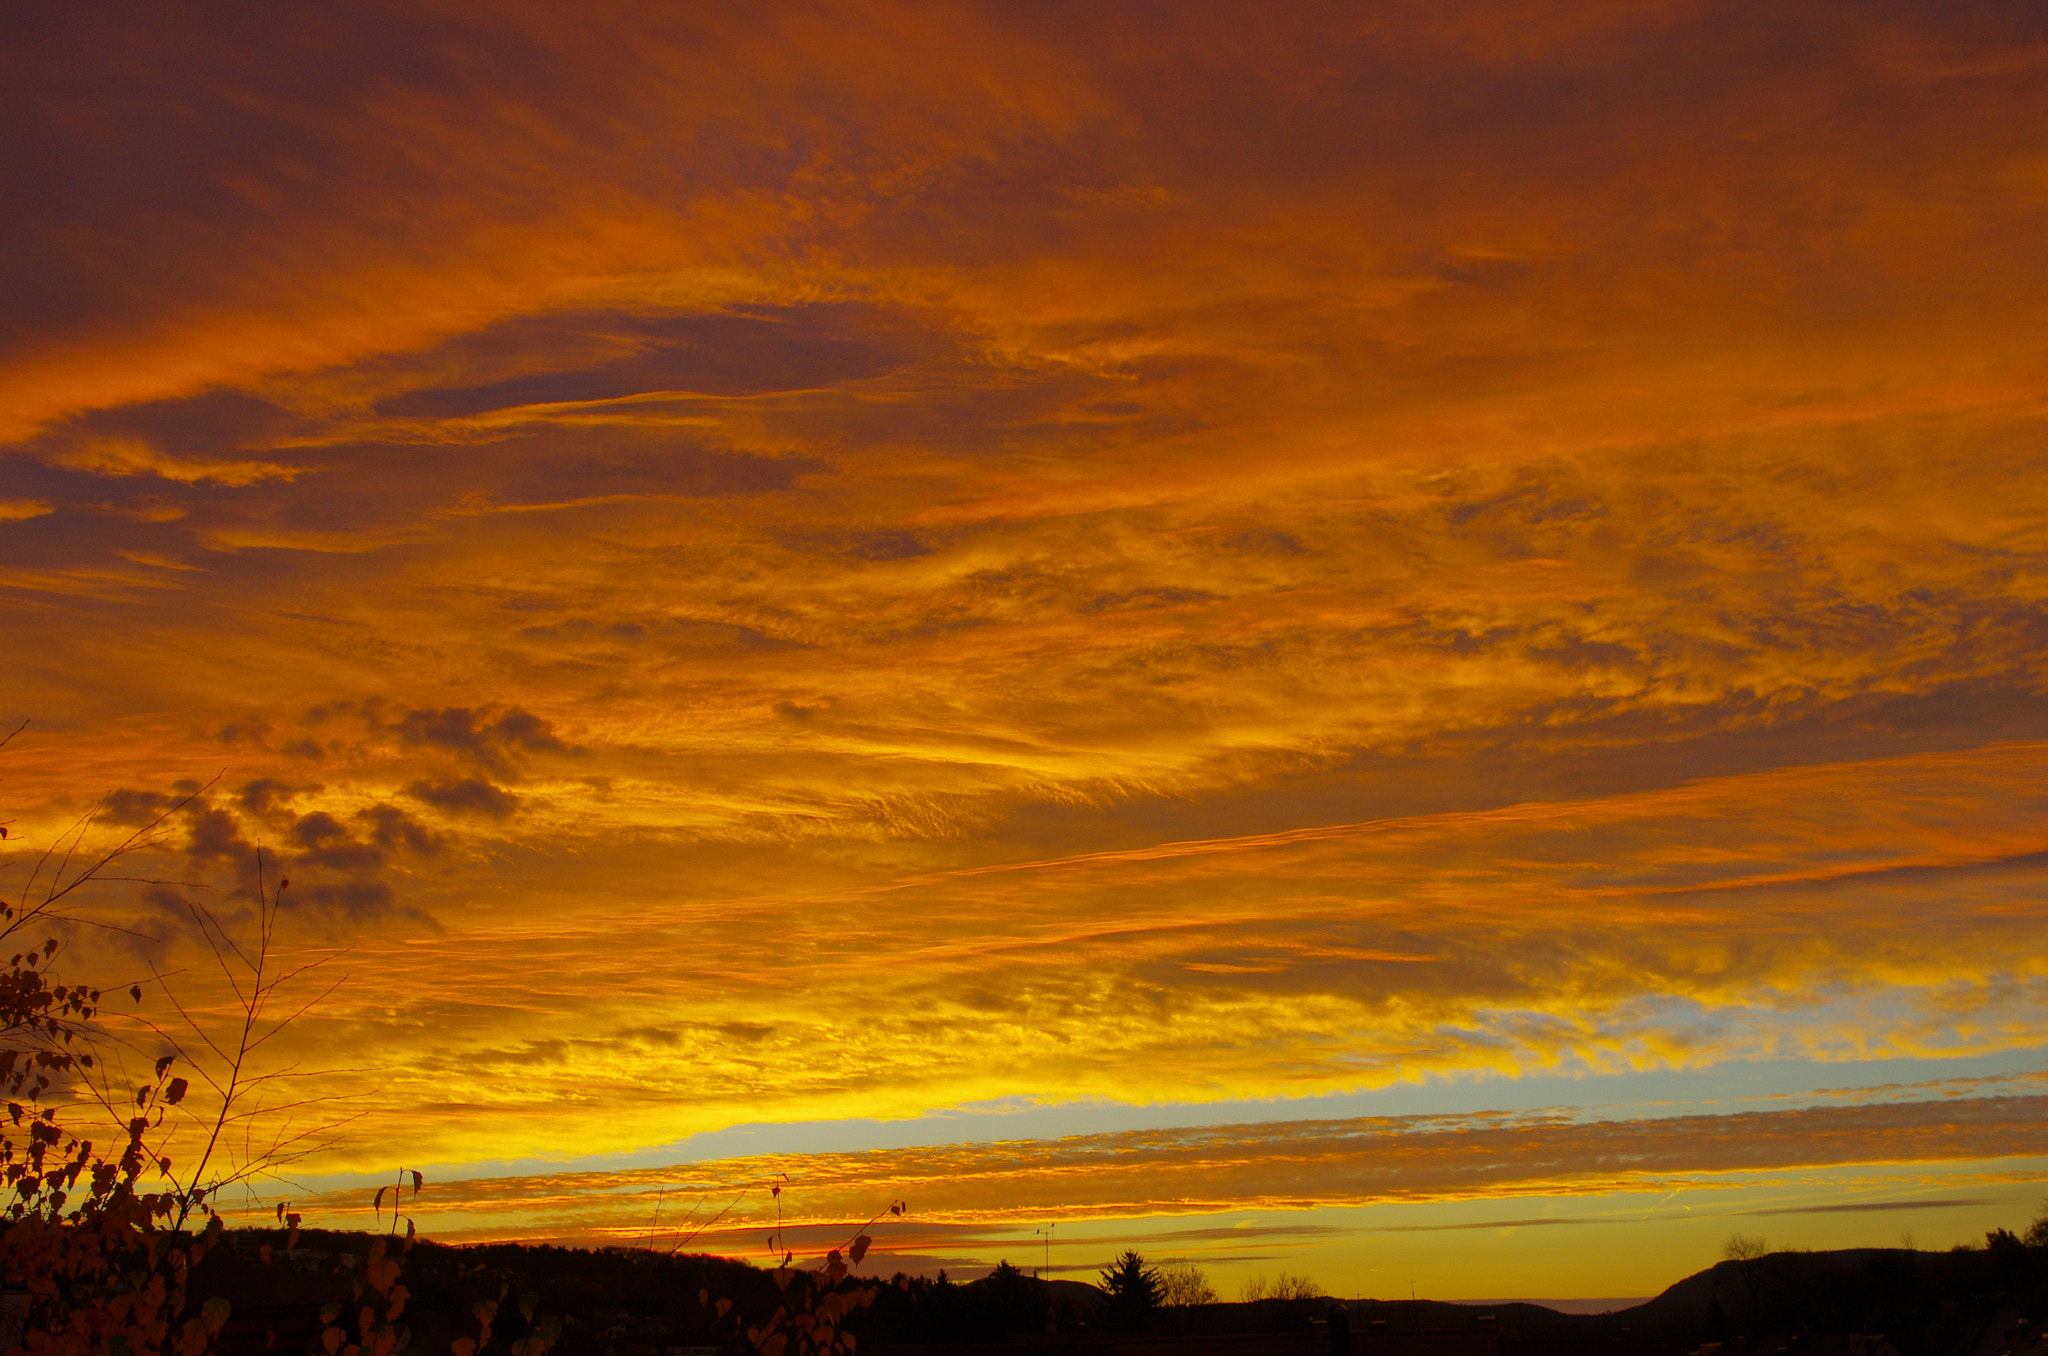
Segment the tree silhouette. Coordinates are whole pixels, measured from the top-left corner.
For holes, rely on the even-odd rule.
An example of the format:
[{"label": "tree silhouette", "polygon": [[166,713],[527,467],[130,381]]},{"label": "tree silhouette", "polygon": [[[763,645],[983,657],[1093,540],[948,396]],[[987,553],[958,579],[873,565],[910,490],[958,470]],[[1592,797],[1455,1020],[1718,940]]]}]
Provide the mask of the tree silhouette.
[{"label": "tree silhouette", "polygon": [[2021,1236],[2022,1242],[2032,1248],[2048,1248],[2048,1200],[2044,1200],[2040,1212]]},{"label": "tree silhouette", "polygon": [[1003,1259],[984,1281],[983,1286],[995,1327],[1004,1333],[1035,1334],[1045,1331],[1047,1315],[1047,1292],[1043,1284]]},{"label": "tree silhouette", "polygon": [[1769,1246],[1763,1237],[1745,1235],[1738,1232],[1727,1238],[1722,1250],[1724,1260],[1735,1263],[1747,1295],[1750,1324],[1761,1324],[1764,1319],[1764,1264],[1769,1255]]},{"label": "tree silhouette", "polygon": [[1216,1292],[1201,1269],[1192,1263],[1182,1261],[1163,1264],[1154,1273],[1159,1284],[1161,1302],[1169,1307],[1184,1308],[1217,1302]]},{"label": "tree silhouette", "polygon": [[1161,1303],[1161,1287],[1156,1270],[1146,1265],[1144,1259],[1134,1251],[1126,1250],[1110,1265],[1100,1271],[1100,1285],[1108,1297],[1107,1314],[1113,1326],[1133,1327],[1142,1325]]}]

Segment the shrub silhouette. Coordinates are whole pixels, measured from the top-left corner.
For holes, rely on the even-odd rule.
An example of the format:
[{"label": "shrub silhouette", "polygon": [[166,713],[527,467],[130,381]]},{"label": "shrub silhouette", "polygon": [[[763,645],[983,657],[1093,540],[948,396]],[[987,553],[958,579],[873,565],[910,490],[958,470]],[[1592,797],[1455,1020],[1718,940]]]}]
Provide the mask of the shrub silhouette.
[{"label": "shrub silhouette", "polygon": [[1159,1265],[1155,1273],[1159,1285],[1161,1302],[1168,1307],[1184,1309],[1217,1302],[1218,1296],[1202,1270],[1192,1263],[1183,1261]]},{"label": "shrub silhouette", "polygon": [[1245,1303],[1275,1302],[1296,1302],[1316,1299],[1324,1296],[1321,1287],[1309,1277],[1291,1275],[1283,1271],[1273,1280],[1269,1281],[1262,1273],[1244,1284],[1241,1293]]}]

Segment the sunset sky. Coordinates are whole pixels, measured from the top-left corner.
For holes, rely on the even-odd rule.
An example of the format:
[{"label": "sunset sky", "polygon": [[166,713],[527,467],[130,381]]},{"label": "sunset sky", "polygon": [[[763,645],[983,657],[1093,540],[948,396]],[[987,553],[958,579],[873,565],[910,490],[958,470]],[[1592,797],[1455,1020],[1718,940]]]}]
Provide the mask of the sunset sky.
[{"label": "sunset sky", "polygon": [[1789,1246],[1948,1246],[2033,1217],[2048,1175],[2048,9],[2007,0],[1647,0],[711,5],[347,0],[317,7],[15,6],[4,19],[0,301],[0,609],[8,637],[0,782],[11,886],[84,813],[106,842],[200,788],[134,873],[188,884],[100,886],[70,964],[109,983],[158,970],[198,1010],[220,1012],[185,898],[247,929],[257,862],[289,876],[282,947],[348,978],[274,1044],[355,1120],[287,1189],[316,1224],[367,1221],[363,1183],[419,1166],[425,1234],[665,1245],[736,1204],[690,1244],[760,1259],[776,1208],[818,1247],[902,1198],[869,1266],[973,1273],[1003,1257],[1087,1279],[1122,1246],[1204,1265],[1221,1292],[1284,1269],[1340,1294],[1589,1298],[1654,1295],[1746,1232]]}]

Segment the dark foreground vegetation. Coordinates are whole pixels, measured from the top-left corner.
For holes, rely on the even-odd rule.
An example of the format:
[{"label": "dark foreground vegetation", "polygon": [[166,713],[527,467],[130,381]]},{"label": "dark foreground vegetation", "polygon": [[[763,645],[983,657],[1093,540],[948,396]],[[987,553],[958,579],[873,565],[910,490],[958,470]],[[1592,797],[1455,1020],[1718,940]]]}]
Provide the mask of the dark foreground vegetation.
[{"label": "dark foreground vegetation", "polygon": [[[502,1304],[509,1315],[495,1348],[519,1355],[516,1334],[546,1324],[560,1356],[698,1356],[700,1352],[747,1353],[775,1347],[764,1335],[777,1316],[812,1310],[826,1294],[872,1296],[848,1308],[835,1339],[838,1349],[865,1353],[915,1347],[925,1356],[974,1348],[1030,1349],[1067,1356],[1320,1356],[1337,1350],[1358,1356],[1726,1356],[1739,1352],[1866,1356],[2048,1356],[2039,1325],[2048,1315],[2048,1249],[2000,1232],[1984,1248],[1938,1253],[1888,1249],[1766,1254],[1731,1260],[1687,1278],[1647,1304],[1605,1315],[1571,1315],[1524,1303],[1481,1307],[1422,1301],[1335,1301],[1318,1296],[1177,1305],[1072,1281],[1043,1282],[1008,1266],[972,1283],[899,1276],[886,1280],[791,1270],[780,1274],[714,1257],[514,1245],[454,1248],[419,1242],[407,1254],[404,1350],[442,1356],[477,1334],[477,1304]],[[276,1234],[226,1234],[193,1274],[192,1292],[226,1297],[232,1312],[217,1341],[221,1356],[319,1352],[333,1274],[358,1269],[371,1241],[366,1235],[305,1231],[287,1260]]]}]

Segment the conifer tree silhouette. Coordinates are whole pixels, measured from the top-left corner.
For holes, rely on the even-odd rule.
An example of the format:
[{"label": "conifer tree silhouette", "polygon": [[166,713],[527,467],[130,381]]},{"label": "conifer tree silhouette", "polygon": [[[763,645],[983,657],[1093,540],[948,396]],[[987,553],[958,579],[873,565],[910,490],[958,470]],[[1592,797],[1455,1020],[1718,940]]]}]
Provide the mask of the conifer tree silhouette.
[{"label": "conifer tree silhouette", "polygon": [[1140,1327],[1161,1304],[1161,1288],[1156,1270],[1146,1265],[1142,1256],[1132,1250],[1126,1250],[1109,1266],[1100,1270],[1100,1284],[1108,1297],[1107,1316],[1114,1327]]}]

